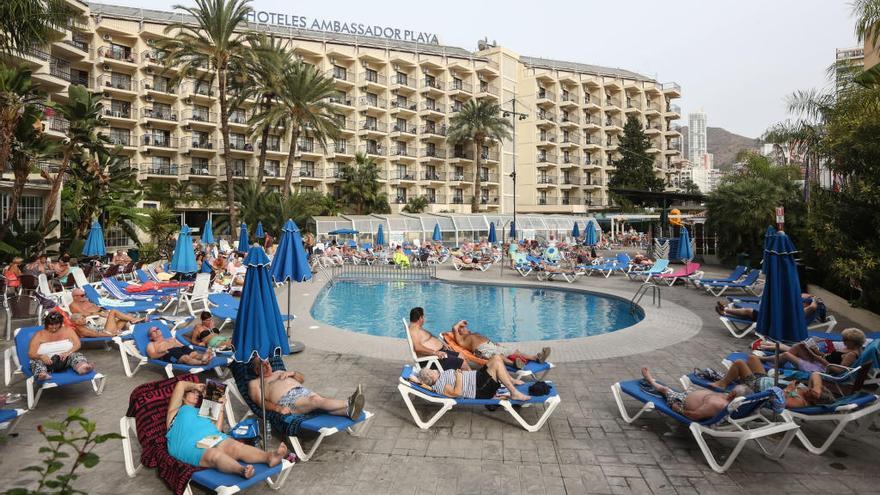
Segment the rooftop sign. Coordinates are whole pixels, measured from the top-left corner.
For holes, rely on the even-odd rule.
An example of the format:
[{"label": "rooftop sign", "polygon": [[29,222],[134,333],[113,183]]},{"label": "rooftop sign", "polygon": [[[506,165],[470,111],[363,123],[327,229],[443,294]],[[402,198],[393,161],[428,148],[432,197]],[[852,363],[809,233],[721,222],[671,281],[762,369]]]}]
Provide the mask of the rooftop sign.
[{"label": "rooftop sign", "polygon": [[287,27],[352,35],[429,44],[439,44],[437,35],[433,33],[410,30],[383,26],[352,22],[343,22],[336,20],[312,18],[285,13],[261,11],[254,10],[247,14],[247,20],[252,23]]}]

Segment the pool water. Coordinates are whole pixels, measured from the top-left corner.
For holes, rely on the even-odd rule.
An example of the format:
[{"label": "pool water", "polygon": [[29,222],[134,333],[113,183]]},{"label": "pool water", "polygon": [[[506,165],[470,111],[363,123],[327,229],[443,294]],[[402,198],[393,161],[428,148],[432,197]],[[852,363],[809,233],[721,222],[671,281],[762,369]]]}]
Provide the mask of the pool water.
[{"label": "pool water", "polygon": [[610,296],[568,290],[439,282],[372,282],[338,281],[327,285],[316,298],[311,310],[314,319],[345,330],[379,336],[405,338],[402,319],[407,318],[412,307],[421,306],[426,310],[426,328],[436,334],[450,329],[453,324],[462,319],[468,320],[469,328],[499,342],[534,341],[583,337],[608,333],[633,325],[644,317],[640,308],[631,314],[629,301]]}]

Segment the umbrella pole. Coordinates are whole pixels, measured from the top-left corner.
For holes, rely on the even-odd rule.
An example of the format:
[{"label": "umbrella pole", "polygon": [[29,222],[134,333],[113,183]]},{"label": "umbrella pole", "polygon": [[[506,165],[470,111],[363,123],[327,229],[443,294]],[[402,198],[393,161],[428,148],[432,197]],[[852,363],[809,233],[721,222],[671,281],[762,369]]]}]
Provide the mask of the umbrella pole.
[{"label": "umbrella pole", "polygon": [[287,335],[289,346],[289,354],[295,354],[303,351],[305,346],[302,342],[295,341],[291,342],[290,339],[290,328],[292,316],[291,311],[291,300],[292,296],[291,287],[291,281],[289,277],[287,280],[287,328]]},{"label": "umbrella pole", "polygon": [[779,383],[779,365],[780,345],[778,340],[775,345],[775,365],[774,382],[774,386],[778,387]]},{"label": "umbrella pole", "polygon": [[262,414],[262,442],[264,451],[268,452],[268,425],[266,417],[265,390],[264,376],[263,375],[262,364],[261,362],[260,375],[261,398]]},{"label": "umbrella pole", "polygon": [[290,322],[291,292],[291,282],[289,277],[287,280],[287,313],[286,330],[288,341],[290,340]]}]

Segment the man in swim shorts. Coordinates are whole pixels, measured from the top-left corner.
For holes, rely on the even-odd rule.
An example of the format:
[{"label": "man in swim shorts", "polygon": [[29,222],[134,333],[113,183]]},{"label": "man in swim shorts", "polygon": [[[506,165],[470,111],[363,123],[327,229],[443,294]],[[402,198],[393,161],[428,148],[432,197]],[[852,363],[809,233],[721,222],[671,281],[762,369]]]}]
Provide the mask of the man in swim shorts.
[{"label": "man in swim shorts", "polygon": [[154,326],[148,330],[148,334],[150,342],[147,346],[147,353],[149,358],[160,360],[171,363],[178,363],[193,366],[209,364],[215,356],[210,350],[203,353],[197,351],[183,344],[173,337],[165,338],[159,328]]},{"label": "man in swim shorts", "polygon": [[283,415],[294,414],[305,414],[318,410],[324,411],[330,414],[340,416],[346,416],[354,420],[359,419],[365,404],[365,398],[360,384],[355,391],[347,400],[325,398],[307,388],[303,387],[304,377],[301,373],[288,371],[273,371],[269,362],[254,358],[252,365],[252,369],[258,376],[248,383],[248,392],[251,399],[257,404],[261,403],[261,387],[259,374],[263,376],[263,386],[265,390],[265,404],[267,409]]},{"label": "man in swim shorts", "polygon": [[690,419],[697,421],[712,418],[727,407],[732,400],[739,396],[747,395],[748,389],[742,386],[736,387],[730,393],[721,393],[703,389],[695,389],[684,391],[678,391],[656,382],[647,368],[642,368],[642,374],[645,381],[666,399],[667,405],[674,411]]},{"label": "man in swim shorts", "polygon": [[481,334],[472,331],[467,328],[468,323],[467,320],[461,320],[453,326],[452,331],[456,341],[459,345],[483,359],[489,359],[496,355],[501,357],[505,364],[510,366],[514,366],[518,369],[522,369],[525,365],[527,361],[545,362],[551,351],[550,347],[544,347],[537,355],[530,355],[523,353],[517,349],[512,352]]},{"label": "man in swim shorts", "polygon": [[530,397],[517,390],[516,385],[522,385],[523,381],[512,379],[500,356],[496,355],[491,358],[486,365],[475,371],[465,371],[448,369],[441,372],[437,370],[422,368],[417,375],[420,383],[432,389],[435,393],[453,397],[458,397],[470,399],[493,399],[502,385],[506,387],[510,395],[510,400],[527,401]]},{"label": "man in swim shorts", "polygon": [[458,353],[449,348],[446,343],[432,334],[424,328],[425,318],[424,308],[416,307],[410,310],[410,323],[408,326],[408,331],[413,344],[413,349],[418,357],[425,357],[432,356],[437,357],[444,370],[453,369],[470,370],[468,363],[460,357]]}]

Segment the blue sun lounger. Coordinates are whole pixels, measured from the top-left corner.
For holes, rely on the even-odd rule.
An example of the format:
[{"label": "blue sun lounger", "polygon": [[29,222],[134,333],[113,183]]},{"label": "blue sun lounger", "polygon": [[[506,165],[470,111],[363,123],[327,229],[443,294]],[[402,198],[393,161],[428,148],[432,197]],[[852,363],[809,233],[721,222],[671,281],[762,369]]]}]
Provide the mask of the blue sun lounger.
[{"label": "blue sun lounger", "polygon": [[43,329],[43,326],[22,327],[15,331],[15,345],[4,350],[4,383],[8,387],[12,380],[13,375],[20,374],[26,378],[26,385],[28,408],[33,409],[38,402],[43,391],[48,389],[67,386],[90,381],[96,394],[100,396],[104,387],[104,375],[94,370],[81,375],[70,369],[60,372],[52,372],[50,378],[46,380],[38,380],[32,373],[30,367],[30,359],[28,355],[29,345],[35,333]]},{"label": "blue sun lounger", "polygon": [[132,300],[126,301],[107,298],[100,295],[95,287],[91,285],[87,285],[82,287],[89,301],[106,309],[115,309],[129,313],[151,313],[156,311],[162,304],[160,300],[152,301],[136,301]]},{"label": "blue sun lounger", "polygon": [[706,289],[712,296],[719,297],[728,290],[737,289],[755,296],[757,296],[756,287],[758,285],[761,272],[760,270],[751,270],[741,281],[733,282],[705,282],[700,284],[701,287]]},{"label": "blue sun lounger", "polygon": [[[174,377],[174,371],[196,374],[208,370],[213,370],[220,376],[223,367],[227,366],[233,359],[227,356],[215,355],[214,359],[208,364],[199,366],[193,366],[180,363],[171,363],[162,360],[149,358],[147,352],[149,341],[148,330],[154,326],[160,329],[165,338],[173,337],[172,331],[164,321],[156,320],[135,324],[132,333],[133,338],[129,340],[113,338],[119,348],[126,377],[132,377],[143,365],[148,364],[162,368],[168,378]],[[137,360],[136,366],[132,370],[129,356]]]},{"label": "blue sun lounger", "polygon": [[[646,412],[656,411],[688,428],[696,441],[710,467],[717,473],[724,473],[734,462],[748,441],[754,440],[765,454],[771,458],[777,459],[781,457],[793,439],[798,429],[798,425],[788,418],[781,418],[781,421],[772,421],[759,413],[759,409],[769,404],[773,392],[768,391],[737,398],[730,402],[727,408],[718,413],[715,417],[700,421],[694,421],[672,410],[662,395],[650,392],[641,387],[642,380],[628,380],[613,384],[611,390],[622,418],[630,425]],[[709,447],[704,436],[708,436],[718,439],[729,439],[736,440],[736,444],[724,463],[720,464]],[[623,402],[623,393],[644,404],[635,415],[630,415]],[[784,434],[775,447],[771,451],[761,443],[761,439],[776,434]]]},{"label": "blue sun lounger", "polygon": [[640,271],[632,270],[627,273],[628,278],[637,280],[641,279],[642,283],[647,283],[654,275],[658,275],[672,271],[669,268],[669,259],[657,259],[650,269]]},{"label": "blue sun lounger", "polygon": [[[755,321],[746,319],[729,316],[719,316],[719,320],[732,335],[737,338],[741,338],[755,331],[757,325]],[[818,320],[818,312],[813,311],[806,321],[808,330],[824,329],[825,332],[832,332],[837,324],[836,318],[832,315],[827,315],[824,322]],[[740,308],[748,308],[758,310],[760,304],[753,302],[744,302],[740,301],[733,303]]]},{"label": "blue sun lounger", "polygon": [[23,416],[23,415],[29,411],[25,409],[17,409],[5,408],[0,410],[0,432],[7,436],[13,434],[16,426]]},{"label": "blue sun lounger", "polygon": [[585,272],[589,277],[592,273],[597,272],[603,275],[607,278],[611,275],[614,270],[618,269],[618,262],[616,258],[614,259],[609,259],[596,264],[584,265],[580,265],[576,268],[586,271]]},{"label": "blue sun lounger", "polygon": [[[803,429],[799,429],[796,435],[798,439],[807,450],[814,454],[820,455],[827,451],[838,437],[844,432],[847,426],[877,412],[880,408],[880,399],[877,395],[866,392],[858,392],[845,396],[830,404],[812,406],[800,408],[787,409],[782,414],[792,420],[801,424],[806,423],[830,423],[836,426],[821,444],[817,445],[806,436]],[[682,386],[686,389],[693,385],[716,391],[721,391],[712,386],[710,382],[692,373],[681,377]],[[866,433],[872,421],[864,421],[856,430],[855,434]]]},{"label": "blue sun lounger", "polygon": [[[454,398],[439,394],[415,381],[414,367],[405,364],[399,378],[398,389],[414,421],[419,428],[426,430],[432,426],[444,415],[455,406],[500,406],[510,414],[520,426],[530,433],[540,430],[561,402],[555,386],[550,382],[545,382],[552,387],[550,393],[544,396],[533,396],[527,401],[514,401],[502,398],[478,399]],[[423,420],[416,410],[411,397],[417,397],[429,403],[442,406],[440,410],[427,420]],[[517,405],[526,408],[535,405],[544,405],[544,412],[535,423],[528,423],[517,410]],[[516,387],[521,393],[528,395],[528,389],[530,385],[527,383]]]},{"label": "blue sun lounger", "polygon": [[692,281],[697,288],[704,284],[709,283],[734,283],[740,280],[745,275],[748,270],[747,266],[739,265],[726,277],[720,278],[692,278]]},{"label": "blue sun lounger", "polygon": [[[284,433],[300,461],[309,461],[325,438],[343,430],[354,436],[360,436],[375,415],[364,410],[356,421],[344,416],[337,416],[326,413],[312,413],[304,415],[296,414],[284,415],[271,411],[267,411],[267,418],[273,430]],[[235,362],[230,366],[233,377],[227,380],[227,392],[241,404],[246,406],[248,410],[242,419],[263,414],[260,406],[252,401],[248,394],[248,382],[255,376],[246,363]],[[299,437],[304,431],[318,436],[307,451]],[[285,370],[285,365],[280,356],[274,356],[268,360],[274,371]],[[236,424],[234,412],[231,401],[227,401],[225,408],[226,416],[230,426]]]}]

